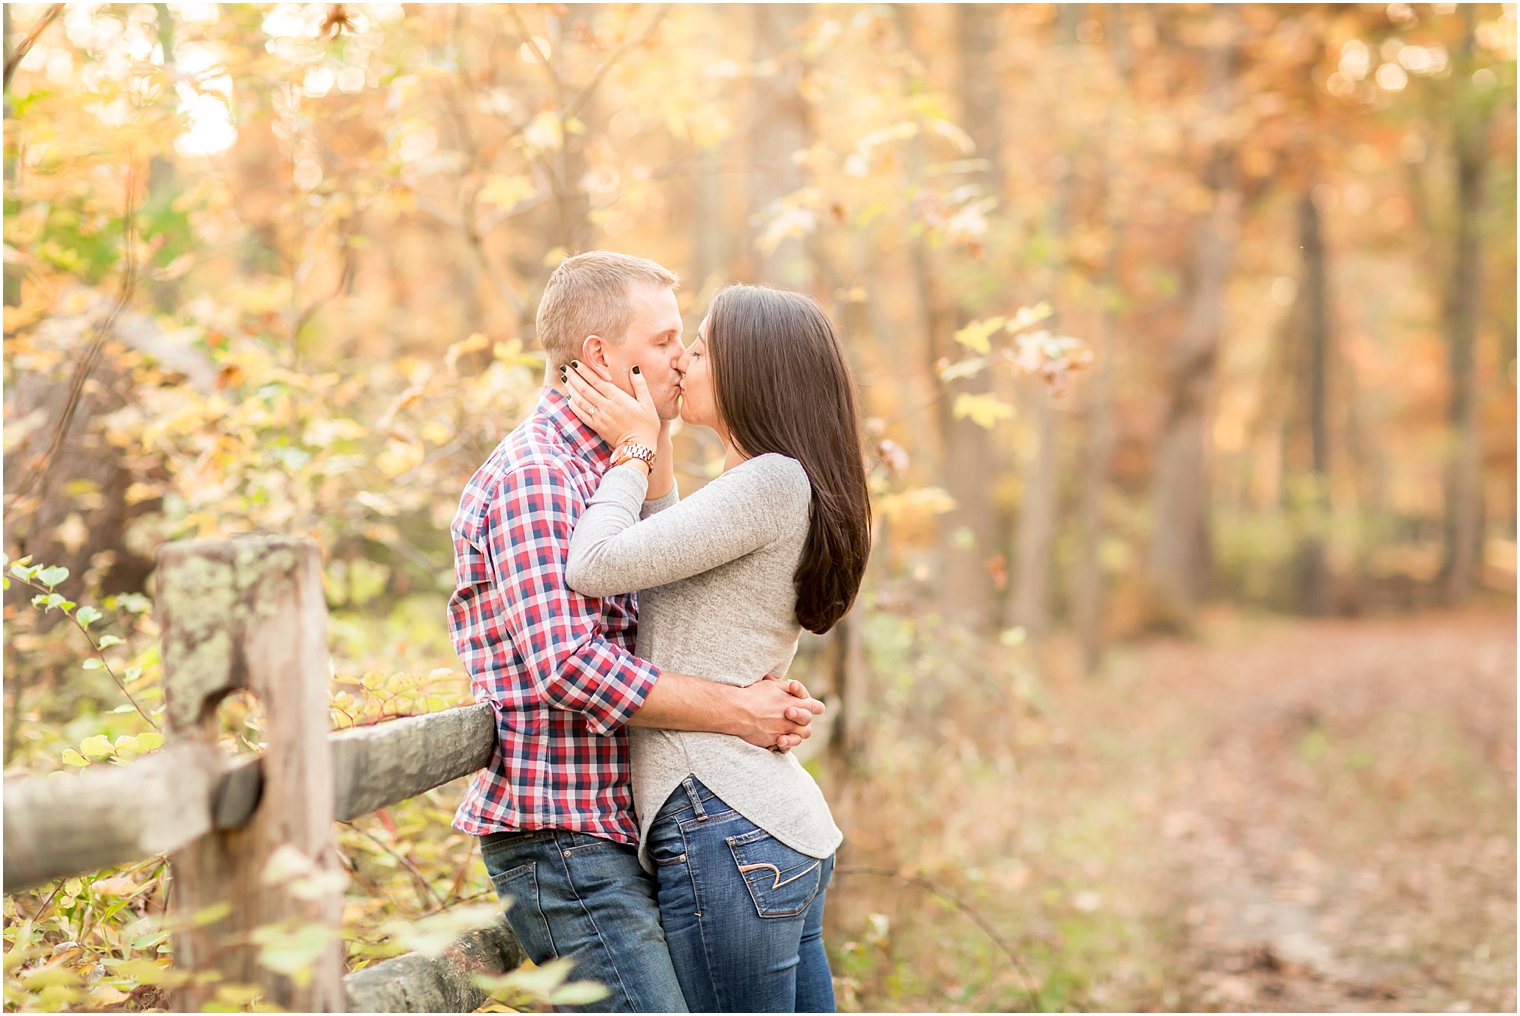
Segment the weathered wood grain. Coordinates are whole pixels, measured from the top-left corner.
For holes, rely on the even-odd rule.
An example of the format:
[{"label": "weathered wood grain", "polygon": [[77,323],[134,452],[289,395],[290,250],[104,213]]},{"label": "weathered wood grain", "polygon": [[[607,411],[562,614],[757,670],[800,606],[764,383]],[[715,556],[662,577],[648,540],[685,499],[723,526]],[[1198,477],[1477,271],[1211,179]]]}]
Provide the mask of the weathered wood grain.
[{"label": "weathered wood grain", "polygon": [[415,953],[384,961],[343,978],[349,1012],[473,1012],[487,1000],[486,993],[470,980],[474,973],[497,975],[514,970],[525,958],[517,941],[504,923],[462,936],[440,956],[432,958]]},{"label": "weathered wood grain", "polygon": [[176,850],[211,830],[212,800],[221,763],[221,751],[194,741],[167,745],[161,750],[125,766],[95,766],[85,773],[6,778],[4,789],[4,884],[6,893],[18,892],[51,880]]},{"label": "weathered wood grain", "polygon": [[477,771],[489,763],[498,743],[492,709],[487,703],[338,732],[331,736],[337,795],[337,817],[342,820],[355,818]]},{"label": "weathered wood grain", "polygon": [[[268,1000],[288,1011],[335,1012],[343,1006],[341,933],[342,880],[333,832],[335,809],[333,760],[329,744],[327,616],[317,548],[312,541],[273,535],[250,535],[227,540],[203,540],[165,546],[159,556],[157,615],[160,621],[169,732],[180,740],[215,746],[217,704],[229,691],[245,686],[256,696],[265,714],[261,788],[250,821],[240,829],[210,831],[171,856],[177,911],[191,914],[219,904],[230,904],[229,915],[216,923],[186,928],[175,936],[175,963],[189,970],[218,972],[228,982],[258,984]],[[313,955],[309,978],[300,981],[260,965],[252,937],[257,929],[292,924],[329,929],[332,938]],[[215,985],[197,982],[186,988],[177,1003],[192,1010],[204,1007]]]},{"label": "weathered wood grain", "polygon": [[[70,876],[179,849],[210,830],[226,832],[248,826],[263,797],[263,757],[226,761],[221,752],[199,740],[169,742],[162,750],[123,766],[100,766],[79,774],[7,779],[4,794],[4,886],[7,893],[20,892],[51,879]],[[488,764],[497,742],[491,707],[482,703],[327,735],[333,761],[335,819],[350,820],[470,774]]]}]

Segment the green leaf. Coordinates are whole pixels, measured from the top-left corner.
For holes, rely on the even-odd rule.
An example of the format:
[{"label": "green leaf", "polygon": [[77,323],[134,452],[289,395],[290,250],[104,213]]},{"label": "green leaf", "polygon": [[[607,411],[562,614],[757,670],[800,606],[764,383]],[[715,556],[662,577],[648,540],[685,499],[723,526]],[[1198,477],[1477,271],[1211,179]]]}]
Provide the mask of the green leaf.
[{"label": "green leaf", "polygon": [[92,758],[102,758],[107,757],[113,753],[114,749],[110,739],[102,735],[94,735],[85,739],[79,746],[81,752],[86,756]]},{"label": "green leaf", "polygon": [[149,732],[137,735],[137,744],[140,751],[145,752],[160,748],[164,742],[164,736],[156,732]]},{"label": "green leaf", "polygon": [[[113,635],[106,635],[101,638],[98,643],[98,648],[103,649],[124,643],[124,641],[121,637]],[[83,616],[83,611],[81,611],[79,616]]]},{"label": "green leaf", "polygon": [[232,909],[231,903],[221,902],[202,908],[194,913],[191,917],[191,926],[200,927],[205,926],[219,922],[231,913]]},{"label": "green leaf", "polygon": [[76,619],[82,627],[88,628],[93,622],[100,619],[103,615],[98,609],[87,605],[78,609],[75,615]]},{"label": "green leaf", "polygon": [[493,925],[501,920],[501,909],[495,902],[469,905],[458,905],[440,913],[419,919],[399,920],[388,928],[397,944],[408,950],[430,956],[440,955],[460,936],[468,932]]},{"label": "green leaf", "polygon": [[43,600],[42,605],[45,611],[61,606],[68,602],[62,595],[55,593],[51,593],[34,597],[33,602],[35,605],[39,599]]},{"label": "green leaf", "polygon": [[547,1000],[555,1006],[576,1006],[587,1005],[604,999],[610,995],[609,989],[598,982],[585,980],[568,983],[552,992]]},{"label": "green leaf", "polygon": [[[169,960],[158,960],[138,957],[123,959],[108,958],[102,961],[117,976],[141,985],[172,985],[183,982],[182,973],[169,966]],[[163,930],[155,930],[136,939],[132,944],[133,948],[140,950],[167,940],[169,933]]]},{"label": "green leaf", "polygon": [[90,762],[74,749],[65,749],[62,753],[62,760],[64,764],[74,766],[87,766]]},{"label": "green leaf", "polygon": [[11,574],[23,580],[31,580],[39,569],[41,567],[36,565],[28,566],[18,562],[11,565],[10,570]]},{"label": "green leaf", "polygon": [[259,947],[258,962],[265,967],[288,976],[301,987],[310,982],[313,972],[313,967],[334,936],[333,930],[311,923],[290,928],[279,926],[263,926],[252,930],[251,938]]},{"label": "green leaf", "polygon": [[38,580],[51,589],[66,580],[70,574],[69,568],[61,566],[52,566],[39,569],[36,576]]},{"label": "green leaf", "polygon": [[92,657],[83,661],[82,667],[86,670],[97,670],[105,668],[104,662],[98,658]]}]

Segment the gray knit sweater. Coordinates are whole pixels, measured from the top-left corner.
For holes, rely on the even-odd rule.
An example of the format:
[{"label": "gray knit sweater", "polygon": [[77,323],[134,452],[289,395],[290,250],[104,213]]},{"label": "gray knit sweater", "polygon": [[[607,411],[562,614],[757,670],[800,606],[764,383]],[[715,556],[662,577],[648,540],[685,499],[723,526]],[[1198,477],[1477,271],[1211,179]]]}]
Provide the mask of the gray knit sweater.
[{"label": "gray knit sweater", "polygon": [[[625,466],[608,471],[575,528],[567,564],[566,583],[582,594],[603,596],[639,590],[638,656],[661,668],[744,687],[768,673],[783,674],[795,654],[800,627],[796,619],[793,577],[807,534],[812,490],[805,472],[796,459],[767,453],[731,468],[690,497],[678,502],[675,494],[645,504],[646,470]],[[735,810],[791,848],[819,859],[831,855],[843,839],[815,782],[792,754],[777,754],[726,734],[630,728],[633,791],[642,845],[657,812],[688,775],[694,775]],[[641,863],[652,872],[647,852],[641,845]]]}]

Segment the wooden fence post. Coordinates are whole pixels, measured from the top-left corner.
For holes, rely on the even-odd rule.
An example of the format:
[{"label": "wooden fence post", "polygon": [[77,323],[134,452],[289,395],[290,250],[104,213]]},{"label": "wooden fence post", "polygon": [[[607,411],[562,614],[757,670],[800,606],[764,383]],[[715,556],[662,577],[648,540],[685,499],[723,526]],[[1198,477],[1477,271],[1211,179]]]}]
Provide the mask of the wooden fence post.
[{"label": "wooden fence post", "polygon": [[[179,932],[174,943],[176,967],[192,971],[218,970],[222,981],[261,985],[267,1000],[289,1011],[343,1012],[341,917],[342,882],[334,838],[334,772],[329,743],[329,685],[325,606],[317,547],[310,540],[254,534],[227,540],[199,540],[167,545],[160,551],[157,580],[168,726],[172,737],[214,742],[217,736],[216,705],[227,693],[246,687],[259,699],[265,718],[262,794],[251,821],[240,829],[213,831],[170,857],[175,910],[186,917],[218,904],[230,905],[231,913],[217,922]],[[249,938],[256,929],[294,921],[329,937],[316,951],[309,978],[282,975],[258,963],[258,949]],[[214,992],[215,985],[192,985],[182,1002],[195,1009]],[[271,858],[283,847],[288,872],[272,882],[265,878]]]}]

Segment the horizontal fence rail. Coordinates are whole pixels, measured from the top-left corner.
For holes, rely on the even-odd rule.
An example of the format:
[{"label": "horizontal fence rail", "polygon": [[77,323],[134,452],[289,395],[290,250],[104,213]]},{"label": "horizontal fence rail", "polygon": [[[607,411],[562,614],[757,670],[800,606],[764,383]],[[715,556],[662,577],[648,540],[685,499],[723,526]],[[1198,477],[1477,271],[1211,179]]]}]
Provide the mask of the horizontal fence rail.
[{"label": "horizontal fence rail", "polygon": [[[214,829],[231,830],[247,825],[259,803],[262,786],[262,759],[254,758],[225,763],[219,750],[198,742],[175,742],[146,757],[121,766],[101,766],[80,773],[9,778],[4,782],[4,892],[16,893],[48,881],[173,851]],[[339,821],[351,820],[468,775],[490,763],[497,737],[490,705],[480,704],[330,733],[328,742],[333,754],[336,812]]]},{"label": "horizontal fence rail", "polygon": [[526,959],[519,944],[503,924],[462,935],[452,946],[437,958],[414,953],[397,957],[345,976],[343,984],[349,1012],[473,1012],[488,1000],[488,994],[473,982],[473,974],[501,975],[514,969]]}]

